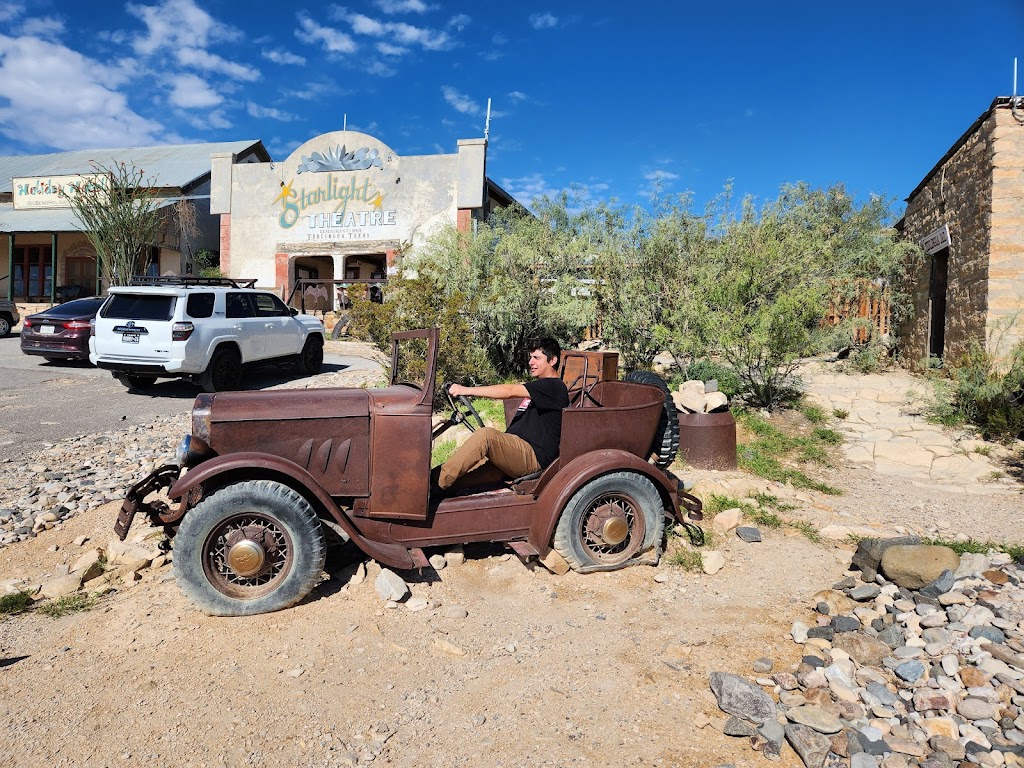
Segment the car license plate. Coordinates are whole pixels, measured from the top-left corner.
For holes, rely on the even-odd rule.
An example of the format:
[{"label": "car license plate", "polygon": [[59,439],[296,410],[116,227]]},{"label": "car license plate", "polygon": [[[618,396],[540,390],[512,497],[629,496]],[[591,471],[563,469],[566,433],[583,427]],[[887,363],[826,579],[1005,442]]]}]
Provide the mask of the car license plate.
[{"label": "car license plate", "polygon": [[140,333],[124,333],[122,336],[122,342],[127,343],[138,344],[140,339]]},{"label": "car license plate", "polygon": [[50,335],[56,333],[56,328],[53,326],[44,325],[39,327],[39,333],[45,335]]}]

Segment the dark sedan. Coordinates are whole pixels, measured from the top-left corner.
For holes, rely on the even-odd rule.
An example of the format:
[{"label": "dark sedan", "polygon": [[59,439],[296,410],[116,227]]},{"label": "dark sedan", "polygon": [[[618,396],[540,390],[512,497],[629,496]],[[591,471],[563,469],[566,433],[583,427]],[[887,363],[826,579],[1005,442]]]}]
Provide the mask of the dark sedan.
[{"label": "dark sedan", "polygon": [[87,360],[89,355],[90,322],[94,319],[98,310],[105,300],[102,296],[69,301],[23,319],[21,335],[21,349],[25,354],[42,356],[49,360]]}]

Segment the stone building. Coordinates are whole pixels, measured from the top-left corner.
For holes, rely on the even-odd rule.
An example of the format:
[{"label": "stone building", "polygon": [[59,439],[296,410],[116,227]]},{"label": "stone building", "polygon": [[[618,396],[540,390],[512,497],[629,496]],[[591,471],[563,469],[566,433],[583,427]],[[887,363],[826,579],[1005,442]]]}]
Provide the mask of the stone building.
[{"label": "stone building", "polygon": [[311,138],[280,163],[239,164],[231,151],[212,156],[211,212],[221,215],[220,264],[225,275],[256,280],[259,286],[276,289],[288,303],[308,309],[334,309],[342,291],[376,291],[394,271],[396,254],[409,247],[415,248],[446,225],[468,232],[496,208],[510,206],[516,201],[486,176],[486,139],[458,140],[458,153],[401,157],[377,138],[356,131],[338,131]]},{"label": "stone building", "polygon": [[903,330],[904,354],[912,364],[932,357],[955,361],[975,341],[987,343],[990,351],[1002,357],[1024,338],[1024,99],[997,98],[944,155],[908,197],[905,215],[897,226],[906,238],[921,244],[927,256],[913,286],[914,317]]},{"label": "stone building", "polygon": [[90,295],[102,290],[102,276],[98,272],[95,253],[67,199],[58,190],[91,178],[99,166],[107,168],[122,163],[142,171],[147,182],[151,182],[158,208],[165,210],[183,198],[193,203],[198,233],[184,243],[169,219],[148,254],[148,270],[154,274],[189,272],[192,255],[200,249],[220,250],[220,221],[209,213],[211,154],[229,152],[235,163],[269,163],[270,157],[260,140],[218,143],[84,150],[35,155],[0,156],[0,295],[17,301],[50,303],[80,292]]}]

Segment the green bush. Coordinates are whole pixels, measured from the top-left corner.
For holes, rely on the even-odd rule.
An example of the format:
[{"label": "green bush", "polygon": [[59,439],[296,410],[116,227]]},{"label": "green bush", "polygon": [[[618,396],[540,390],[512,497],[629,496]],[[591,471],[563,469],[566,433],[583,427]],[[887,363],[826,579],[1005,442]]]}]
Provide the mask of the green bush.
[{"label": "green bush", "polygon": [[685,367],[683,373],[672,376],[672,388],[676,389],[681,382],[687,380],[700,380],[706,382],[710,380],[717,380],[719,390],[731,398],[735,396],[740,392],[741,384],[739,377],[734,369],[725,364],[706,359],[694,362]]}]

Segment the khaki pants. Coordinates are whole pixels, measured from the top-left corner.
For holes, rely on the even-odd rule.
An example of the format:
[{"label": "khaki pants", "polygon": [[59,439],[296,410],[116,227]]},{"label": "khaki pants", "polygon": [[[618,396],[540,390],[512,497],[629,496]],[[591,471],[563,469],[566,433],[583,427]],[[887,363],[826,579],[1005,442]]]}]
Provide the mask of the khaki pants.
[{"label": "khaki pants", "polygon": [[459,487],[496,482],[506,477],[516,478],[541,470],[532,446],[517,436],[504,433],[490,427],[485,427],[474,432],[464,444],[441,466],[438,484],[442,489],[451,488],[459,479],[472,474],[459,483]]}]

